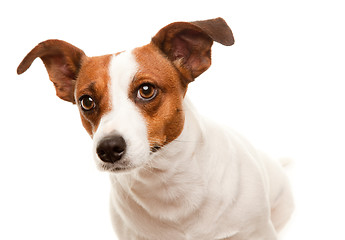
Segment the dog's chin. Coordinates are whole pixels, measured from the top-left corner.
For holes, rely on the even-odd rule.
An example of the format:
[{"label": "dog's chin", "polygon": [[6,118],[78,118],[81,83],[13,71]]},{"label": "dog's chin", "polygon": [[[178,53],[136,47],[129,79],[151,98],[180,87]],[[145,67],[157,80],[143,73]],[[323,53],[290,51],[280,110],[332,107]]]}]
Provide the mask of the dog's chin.
[{"label": "dog's chin", "polygon": [[96,165],[98,170],[103,172],[118,173],[129,173],[134,170],[140,168],[145,165],[145,164],[150,160],[145,158],[146,160],[141,162],[137,162],[131,161],[132,160],[126,158],[117,162],[113,163],[107,163],[102,161],[97,157],[95,157]]},{"label": "dog's chin", "polygon": [[117,164],[113,166],[106,164],[98,164],[97,169],[103,172],[116,173],[128,173],[137,168],[137,167],[130,166],[132,167],[126,166],[121,166]]}]

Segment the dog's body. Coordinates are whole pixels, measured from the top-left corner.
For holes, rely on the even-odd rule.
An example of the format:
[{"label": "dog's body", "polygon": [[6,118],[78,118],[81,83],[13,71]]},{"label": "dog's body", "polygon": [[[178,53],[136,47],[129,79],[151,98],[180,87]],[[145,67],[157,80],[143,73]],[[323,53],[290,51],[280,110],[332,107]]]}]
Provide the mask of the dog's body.
[{"label": "dog's body", "polygon": [[18,68],[18,74],[26,71],[37,56],[42,59],[55,86],[59,97],[79,105],[83,125],[94,140],[94,153],[97,166],[101,169],[111,172],[111,211],[114,227],[120,239],[170,239],[215,239],[247,240],[254,239],[273,240],[291,215],[293,203],[288,181],[280,165],[255,149],[245,140],[234,131],[227,131],[199,117],[189,101],[184,98],[188,84],[208,68],[211,63],[210,49],[214,40],[228,46],[234,43],[231,31],[223,20],[219,18],[211,20],[188,23],[181,22],[171,24],[160,30],[149,45],[116,54],[89,58],[79,49],[65,42],[57,40],[49,40],[40,44],[29,53]]},{"label": "dog's body", "polygon": [[185,127],[182,133],[178,138],[163,149],[151,160],[150,167],[137,169],[131,174],[111,175],[112,188],[111,199],[111,207],[114,226],[121,239],[239,239],[243,240],[256,239],[276,239],[275,229],[279,230],[287,221],[291,213],[293,204],[286,177],[281,166],[253,148],[247,141],[233,131],[227,131],[199,117],[189,103],[185,103],[186,118]]}]

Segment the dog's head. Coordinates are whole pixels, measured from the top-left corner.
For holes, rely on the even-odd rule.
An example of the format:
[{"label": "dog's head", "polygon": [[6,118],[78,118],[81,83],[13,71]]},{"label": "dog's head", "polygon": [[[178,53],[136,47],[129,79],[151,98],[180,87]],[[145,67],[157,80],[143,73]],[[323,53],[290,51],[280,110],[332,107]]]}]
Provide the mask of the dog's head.
[{"label": "dog's head", "polygon": [[94,156],[100,169],[107,170],[112,172],[136,168],[145,164],[155,152],[178,137],[184,128],[184,114],[182,105],[188,84],[210,67],[211,63],[211,47],[214,41],[230,46],[234,43],[232,32],[223,19],[218,18],[210,20],[193,22],[178,22],[170,24],[159,31],[148,45],[115,54],[96,57],[87,57],[83,51],[68,43],[58,40],[48,40],[37,45],[23,60],[17,70],[18,74],[25,72],[37,57],[41,58],[56,89],[57,96],[64,100],[77,104],[79,108],[82,122],[86,130],[94,140]]}]

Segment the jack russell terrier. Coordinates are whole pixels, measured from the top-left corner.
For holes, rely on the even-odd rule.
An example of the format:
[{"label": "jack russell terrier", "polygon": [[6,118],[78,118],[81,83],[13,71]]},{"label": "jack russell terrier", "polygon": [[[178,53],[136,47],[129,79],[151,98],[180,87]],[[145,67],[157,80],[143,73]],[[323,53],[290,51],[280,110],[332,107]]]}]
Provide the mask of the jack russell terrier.
[{"label": "jack russell terrier", "polygon": [[47,40],[37,45],[23,60],[17,70],[18,74],[25,72],[37,57],[41,58],[60,98],[78,105],[83,126],[93,139],[94,145],[94,158],[99,169],[110,172],[111,186],[111,214],[114,228],[120,240],[178,240],[182,239],[205,240],[272,240],[277,239],[277,234],[287,221],[293,210],[293,201],[288,181],[281,165],[257,150],[236,132],[227,131],[200,117],[185,96],[188,84],[209,68],[211,64],[211,47],[214,41],[230,47],[234,42],[233,33],[222,18],[208,20],[192,22],[175,22],[161,29],[152,39],[150,44],[130,50],[97,57],[87,57],[82,50],[66,42],[59,40]]}]

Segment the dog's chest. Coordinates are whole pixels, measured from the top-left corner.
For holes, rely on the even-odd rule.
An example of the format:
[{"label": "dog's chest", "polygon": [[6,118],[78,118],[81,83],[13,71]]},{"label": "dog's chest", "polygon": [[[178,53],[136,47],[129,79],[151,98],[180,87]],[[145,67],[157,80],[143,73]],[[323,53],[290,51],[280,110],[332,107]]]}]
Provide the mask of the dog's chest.
[{"label": "dog's chest", "polygon": [[[125,229],[126,234],[134,234],[135,239],[139,239],[134,232],[148,239],[217,239],[220,230],[224,224],[230,222],[223,219],[231,212],[232,199],[231,199],[237,189],[231,183],[221,184],[222,179],[226,179],[223,174],[218,174],[217,170],[206,171],[211,167],[206,163],[200,165],[200,155],[206,156],[202,149],[198,149],[199,154],[194,154],[194,159],[183,160],[183,158],[176,158],[182,161],[165,159],[159,163],[167,166],[160,165],[160,170],[153,168],[149,168],[138,171],[135,177],[127,175],[117,176],[112,179],[112,207],[115,229],[119,223],[122,225],[120,232]],[[236,168],[228,166],[222,169],[229,174]],[[228,235],[232,230],[228,228],[225,234]],[[167,170],[168,166],[171,171]]]},{"label": "dog's chest", "polygon": [[[225,239],[241,231],[243,225],[255,227],[257,220],[260,221],[268,211],[268,204],[265,200],[265,185],[262,178],[261,169],[254,159],[252,150],[234,133],[225,133],[222,128],[194,116],[186,105],[187,112],[185,125],[184,129],[178,139],[156,153],[157,158],[152,160],[148,166],[130,174],[122,174],[112,175],[112,217],[120,239]],[[130,234],[134,238],[127,238]],[[254,214],[245,214],[250,211]]]}]

